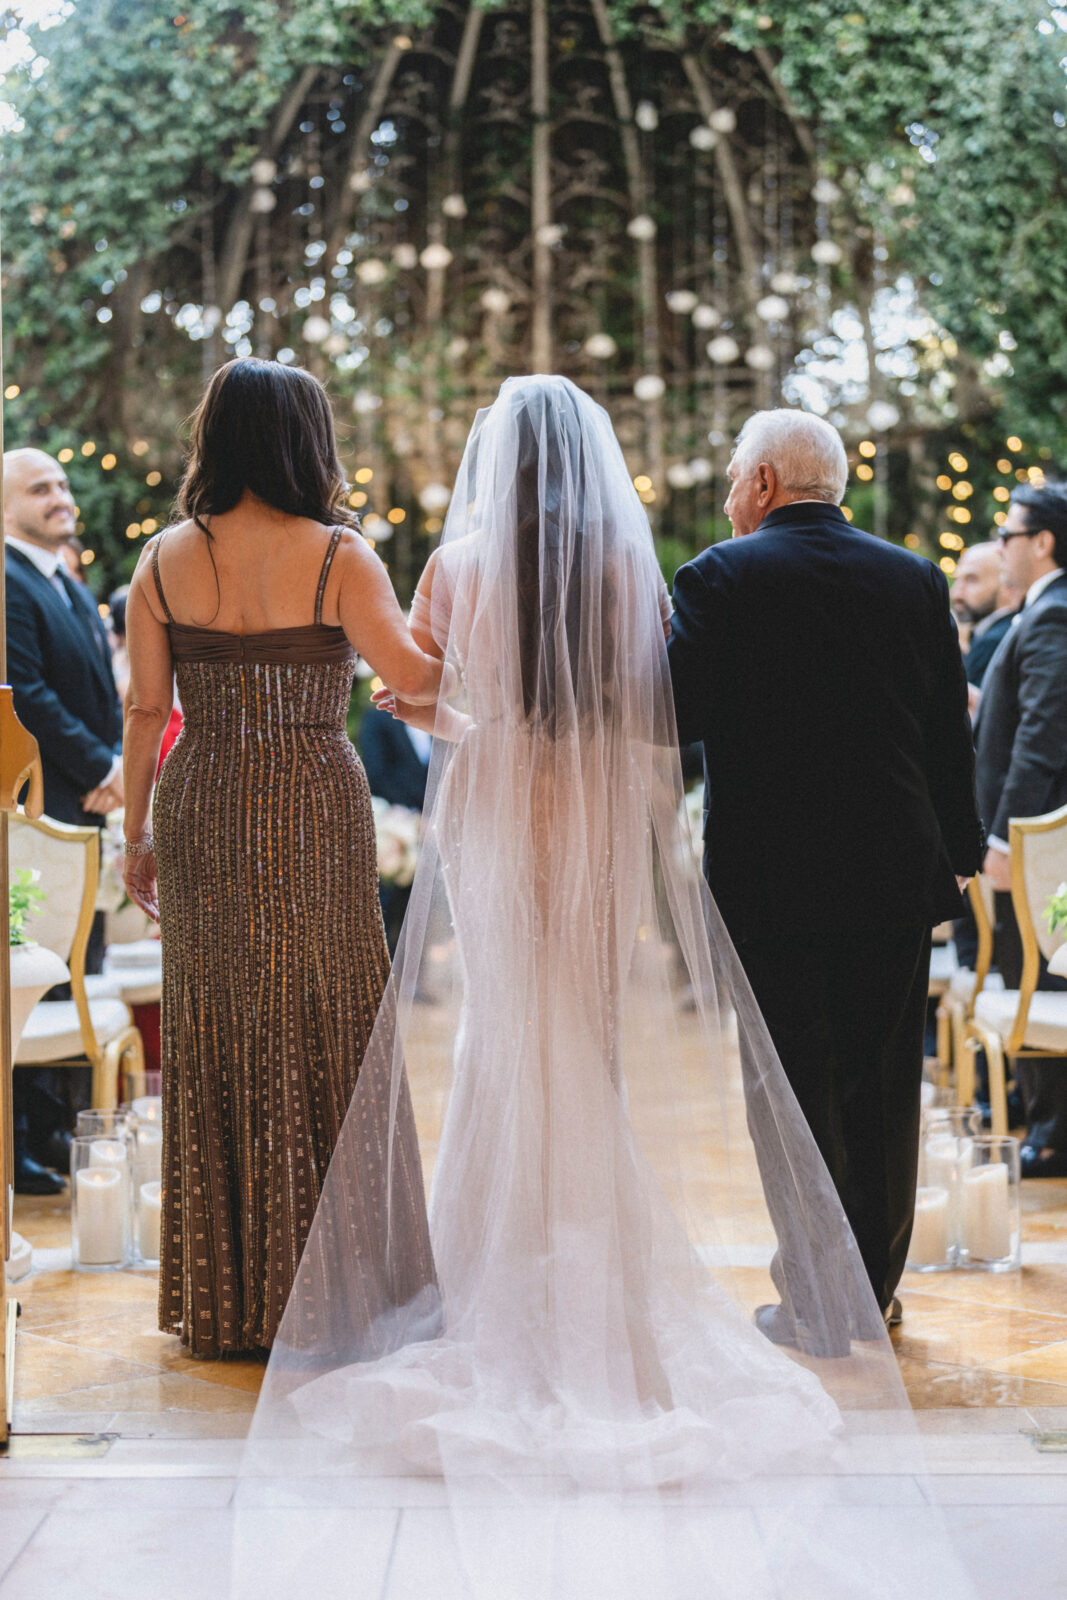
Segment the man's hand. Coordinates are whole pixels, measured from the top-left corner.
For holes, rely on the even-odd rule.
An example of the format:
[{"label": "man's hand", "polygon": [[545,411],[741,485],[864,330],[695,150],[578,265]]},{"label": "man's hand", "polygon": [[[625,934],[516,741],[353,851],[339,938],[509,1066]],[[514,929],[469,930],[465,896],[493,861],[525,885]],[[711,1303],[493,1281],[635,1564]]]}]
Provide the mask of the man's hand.
[{"label": "man's hand", "polygon": [[981,698],[981,689],[976,685],[972,684],[968,684],[968,707],[972,722],[976,715]]},{"label": "man's hand", "polygon": [[983,864],[983,873],[989,880],[995,890],[1001,892],[1010,892],[1011,886],[1010,857],[1008,853],[993,846],[989,846]]},{"label": "man's hand", "polygon": [[121,776],[117,781],[110,783],[105,782],[83,797],[81,802],[83,809],[87,812],[100,815],[107,815],[110,811],[120,808],[123,803],[123,790]]}]

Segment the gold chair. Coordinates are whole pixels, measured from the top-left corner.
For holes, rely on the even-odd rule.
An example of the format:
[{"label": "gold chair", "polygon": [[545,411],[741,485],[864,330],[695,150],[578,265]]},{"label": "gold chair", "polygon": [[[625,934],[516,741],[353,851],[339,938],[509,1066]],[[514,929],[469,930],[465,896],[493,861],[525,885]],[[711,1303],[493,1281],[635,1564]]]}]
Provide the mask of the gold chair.
[{"label": "gold chair", "polygon": [[97,830],[14,813],[8,819],[11,872],[24,867],[36,868],[46,900],[32,917],[28,931],[39,943],[59,955],[70,969],[71,1001],[41,1001],[30,1015],[15,1055],[15,1066],[75,1066],[87,1061],[92,1069],[92,1104],[97,1107],[114,1106],[118,1101],[119,1070],[125,1058],[130,1071],[144,1073],[144,1044],[127,1005],[115,995],[101,994],[91,998],[86,985],[85,958],[95,910],[99,868],[99,842]]},{"label": "gold chair", "polygon": [[1048,959],[1064,941],[1062,935],[1049,932],[1044,916],[1045,904],[1067,876],[1067,805],[1043,816],[1011,820],[1009,831],[1012,901],[1024,952],[1021,985],[1019,991],[985,989],[976,996],[972,1017],[965,1027],[965,1040],[985,1050],[988,1065],[993,1133],[1007,1133],[1005,1059],[1067,1056],[1067,993],[1037,991],[1041,955]]},{"label": "gold chair", "polygon": [[972,1017],[977,997],[986,989],[1002,991],[1003,983],[999,973],[991,971],[993,948],[993,890],[987,879],[978,875],[968,884],[968,896],[977,931],[978,944],[974,971],[960,965],[952,976],[938,1008],[939,1041],[943,1029],[947,1031],[957,1102],[962,1105],[972,1104],[975,1092],[975,1052],[966,1043],[966,1028]]}]

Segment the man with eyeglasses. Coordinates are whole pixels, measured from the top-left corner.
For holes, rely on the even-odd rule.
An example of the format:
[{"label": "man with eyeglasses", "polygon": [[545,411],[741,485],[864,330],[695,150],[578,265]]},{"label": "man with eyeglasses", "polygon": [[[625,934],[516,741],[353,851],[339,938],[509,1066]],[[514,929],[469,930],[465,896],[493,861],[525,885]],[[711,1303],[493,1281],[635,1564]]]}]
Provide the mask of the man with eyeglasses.
[{"label": "man with eyeglasses", "polygon": [[[1018,989],[1022,970],[1021,943],[1011,904],[1008,842],[1009,818],[1039,816],[1067,803],[1067,483],[1026,484],[1014,490],[1000,535],[1003,583],[1025,594],[1023,605],[989,665],[975,722],[977,795],[988,844],[983,870],[996,892],[996,961],[1008,989]],[[1022,1174],[1032,1177],[1067,1176],[1067,1060],[1048,1058],[1017,1063],[1029,1129],[1022,1153]],[[1063,981],[1048,977],[1043,962],[1038,988],[1063,988]]]}]

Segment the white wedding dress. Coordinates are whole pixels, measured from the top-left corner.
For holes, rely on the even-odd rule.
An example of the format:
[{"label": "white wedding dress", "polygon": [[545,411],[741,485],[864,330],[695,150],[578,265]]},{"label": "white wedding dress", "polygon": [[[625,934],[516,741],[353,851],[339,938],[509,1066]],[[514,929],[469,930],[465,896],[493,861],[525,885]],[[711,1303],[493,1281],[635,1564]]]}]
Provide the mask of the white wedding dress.
[{"label": "white wedding dress", "polygon": [[[936,1515],[916,1497],[906,1558],[848,1520],[853,1472],[921,1471],[899,1374],[843,1213],[679,826],[680,777],[663,628],[663,587],[647,522],[605,413],[563,378],[510,380],[471,432],[433,578],[433,634],[462,681],[452,705],[440,708],[421,857],[396,965],[264,1384],[240,1487],[233,1589],[250,1600],[292,1593],[313,1566],[343,1596],[397,1595],[362,1568],[360,1546],[382,1506],[446,1508],[431,1583],[409,1589],[440,1600],[705,1600],[789,1594],[841,1600],[876,1591],[887,1560],[914,1597],[968,1593]],[[793,1218],[789,1275],[812,1347],[837,1350],[830,1360],[772,1346],[750,1320],[773,1247],[772,1213]],[[440,1122],[427,1224],[414,1151],[417,1122],[428,1156]],[[417,980],[438,989],[440,1007],[414,1005]]]}]

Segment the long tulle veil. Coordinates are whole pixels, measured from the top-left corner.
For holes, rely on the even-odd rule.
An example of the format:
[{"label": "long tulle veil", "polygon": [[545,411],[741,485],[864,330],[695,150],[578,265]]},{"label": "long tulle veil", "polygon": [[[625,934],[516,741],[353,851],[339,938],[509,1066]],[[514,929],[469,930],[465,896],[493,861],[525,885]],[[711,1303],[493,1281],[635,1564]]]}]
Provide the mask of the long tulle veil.
[{"label": "long tulle veil", "polygon": [[[681,782],[663,625],[663,589],[648,523],[605,412],[566,379],[511,379],[472,428],[435,565],[432,629],[460,684],[438,719],[419,862],[400,950],[264,1382],[239,1485],[233,1590],[248,1600],[292,1594],[311,1580],[324,1595],[487,1600],[679,1600],[796,1595],[832,1600],[883,1592],[888,1562],[899,1593],[939,1599],[968,1592],[938,1518],[914,1484],[923,1464],[894,1357],[845,1218],[701,876],[679,810]],[[802,1349],[778,1349],[752,1327],[752,1305],[775,1296],[766,1271],[775,1248]],[[880,1504],[870,1475],[903,1474],[911,1489]]]}]

